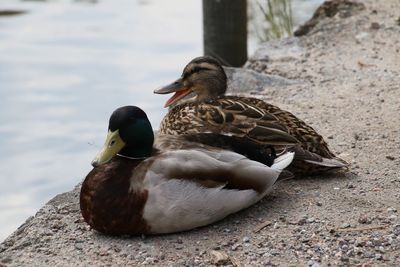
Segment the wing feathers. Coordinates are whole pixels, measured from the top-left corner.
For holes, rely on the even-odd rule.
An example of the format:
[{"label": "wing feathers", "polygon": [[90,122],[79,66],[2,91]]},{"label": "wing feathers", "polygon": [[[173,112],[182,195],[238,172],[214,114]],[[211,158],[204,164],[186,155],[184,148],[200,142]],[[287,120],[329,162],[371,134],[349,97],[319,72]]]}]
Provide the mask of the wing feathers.
[{"label": "wing feathers", "polygon": [[261,193],[268,189],[277,179],[281,170],[278,167],[272,168],[258,162],[250,160],[243,156],[233,152],[222,150],[218,152],[204,149],[198,149],[194,150],[178,150],[160,154],[150,169],[153,174],[158,174],[165,179],[174,179],[189,180],[206,187],[220,186],[224,183],[226,188],[240,190],[244,190],[251,189],[259,193]]}]

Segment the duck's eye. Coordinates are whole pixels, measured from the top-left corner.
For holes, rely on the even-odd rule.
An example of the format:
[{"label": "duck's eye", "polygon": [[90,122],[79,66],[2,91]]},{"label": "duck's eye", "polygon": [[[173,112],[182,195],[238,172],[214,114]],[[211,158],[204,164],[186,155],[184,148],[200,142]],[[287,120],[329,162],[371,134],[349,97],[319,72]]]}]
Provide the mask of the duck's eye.
[{"label": "duck's eye", "polygon": [[192,69],[191,74],[195,73],[200,71],[200,68],[198,67],[196,67]]},{"label": "duck's eye", "polygon": [[202,71],[209,70],[208,68],[200,67],[194,67],[191,72],[192,73],[194,73]]},{"label": "duck's eye", "polygon": [[109,144],[109,148],[110,147],[114,145],[116,141],[115,140],[111,140]]},{"label": "duck's eye", "polygon": [[202,67],[193,67],[191,70],[183,74],[183,78],[186,78],[191,75],[195,73],[197,73],[201,71],[210,70],[210,69]]}]

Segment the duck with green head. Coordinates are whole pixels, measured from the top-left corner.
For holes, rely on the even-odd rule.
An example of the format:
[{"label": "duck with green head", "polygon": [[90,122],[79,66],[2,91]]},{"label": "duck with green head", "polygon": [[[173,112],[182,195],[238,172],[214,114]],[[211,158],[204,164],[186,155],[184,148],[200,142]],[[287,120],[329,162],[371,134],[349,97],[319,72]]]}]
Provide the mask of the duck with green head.
[{"label": "duck with green head", "polygon": [[[82,185],[80,197],[80,208],[84,219],[94,229],[103,233],[116,235],[123,234],[148,234],[169,233],[187,230],[213,223],[258,201],[269,192],[281,172],[293,160],[293,153],[289,152],[277,157],[273,153],[270,155],[272,166],[266,165],[235,152],[235,148],[241,150],[240,140],[229,142],[227,138],[213,134],[188,135],[184,136],[154,135],[151,125],[146,115],[139,107],[125,106],[114,111],[110,118],[107,137],[104,146],[92,162],[94,167],[86,177]],[[210,146],[206,143],[218,143],[220,147]]]},{"label": "duck with green head", "polygon": [[[348,164],[331,152],[322,136],[311,127],[291,113],[257,98],[240,96],[229,96],[225,95],[227,87],[227,77],[223,68],[217,60],[211,57],[205,56],[196,58],[187,64],[180,78],[168,85],[153,91],[157,94],[164,94],[175,93],[166,103],[166,107],[173,106],[161,122],[159,131],[163,134],[177,135],[192,134],[202,132],[216,133],[250,140],[259,144],[259,149],[263,149],[266,144],[273,145],[278,153],[289,148],[295,152],[295,159],[289,169],[296,174],[314,174],[323,171],[347,168]],[[190,94],[195,95],[188,99],[184,97]]]}]

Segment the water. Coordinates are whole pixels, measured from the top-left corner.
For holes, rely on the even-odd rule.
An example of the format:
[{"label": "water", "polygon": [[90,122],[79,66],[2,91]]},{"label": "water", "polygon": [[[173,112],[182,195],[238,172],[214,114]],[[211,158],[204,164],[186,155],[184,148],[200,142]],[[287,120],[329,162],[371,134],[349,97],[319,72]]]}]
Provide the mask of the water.
[{"label": "water", "polygon": [[[116,107],[131,104],[139,106],[145,110],[155,129],[166,112],[162,107],[168,96],[152,95],[154,89],[177,78],[188,61],[202,53],[202,34],[201,1],[173,0],[166,1],[146,0],[60,1],[33,1],[1,0],[0,9],[26,10],[27,14],[0,17],[0,97],[1,101],[0,120],[0,242],[29,216],[34,215],[38,208],[55,195],[72,189],[91,169],[90,162],[104,141],[109,116]],[[252,37],[250,47],[254,49],[256,41]],[[319,1],[312,1],[316,5]]]}]

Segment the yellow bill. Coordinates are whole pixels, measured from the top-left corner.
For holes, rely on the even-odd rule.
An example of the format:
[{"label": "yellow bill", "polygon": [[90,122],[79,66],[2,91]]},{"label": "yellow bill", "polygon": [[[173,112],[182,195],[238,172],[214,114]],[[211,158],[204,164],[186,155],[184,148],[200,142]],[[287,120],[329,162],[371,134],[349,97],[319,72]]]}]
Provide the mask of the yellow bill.
[{"label": "yellow bill", "polygon": [[95,167],[106,163],[112,159],[115,155],[119,153],[126,144],[121,138],[119,134],[119,130],[112,132],[109,130],[104,146],[91,163],[93,167]]}]

